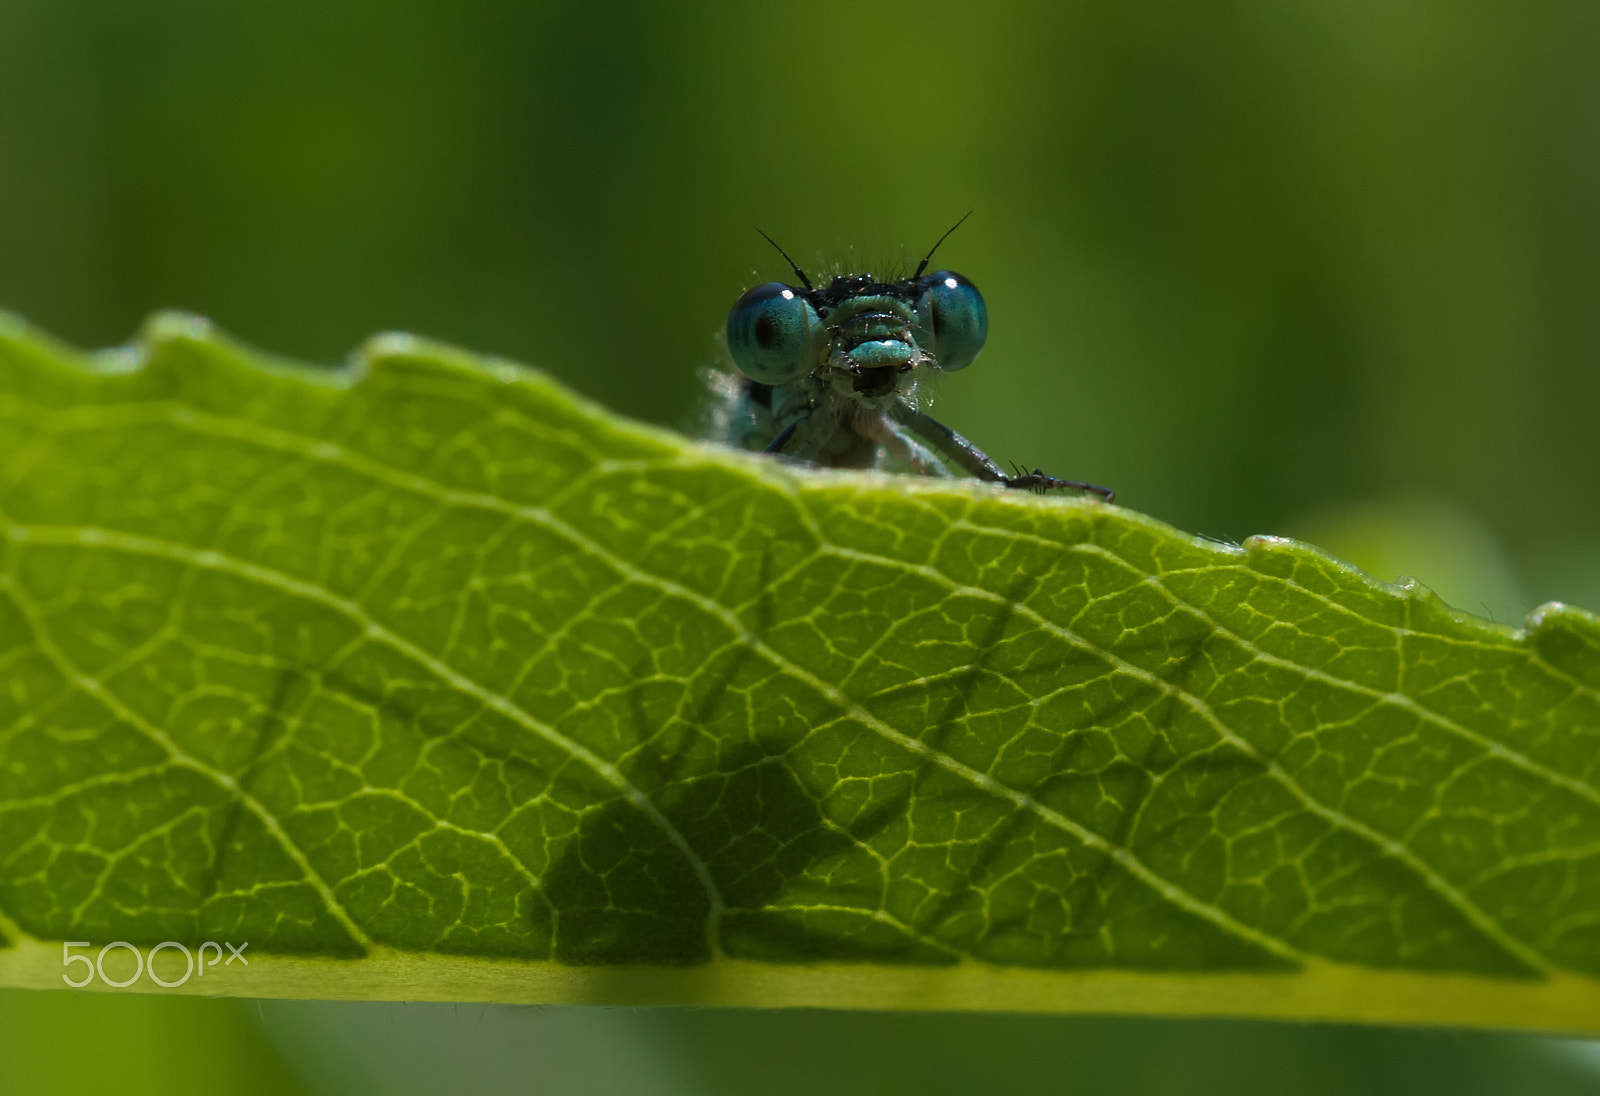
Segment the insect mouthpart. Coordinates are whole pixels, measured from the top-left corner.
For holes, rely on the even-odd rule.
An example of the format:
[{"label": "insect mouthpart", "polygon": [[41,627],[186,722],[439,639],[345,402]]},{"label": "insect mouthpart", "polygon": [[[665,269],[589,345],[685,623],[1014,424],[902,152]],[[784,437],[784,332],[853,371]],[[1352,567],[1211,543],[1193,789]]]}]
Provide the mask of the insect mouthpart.
[{"label": "insect mouthpart", "polygon": [[882,369],[892,369],[902,372],[910,369],[917,362],[918,352],[912,341],[905,339],[868,339],[841,348],[843,363],[848,370],[854,373]]},{"label": "insect mouthpart", "polygon": [[857,394],[865,397],[874,398],[887,395],[895,390],[899,382],[900,375],[911,368],[910,363],[897,367],[890,366],[864,369],[856,372],[852,379],[852,387]]},{"label": "insect mouthpart", "polygon": [[894,376],[907,371],[917,364],[923,356],[913,336],[914,315],[906,304],[888,295],[869,295],[838,302],[826,318],[834,349],[834,365],[856,375],[857,391],[865,393],[871,388],[883,395],[885,378],[892,387]]},{"label": "insect mouthpart", "polygon": [[855,339],[851,340],[841,332],[837,364],[850,374],[850,387],[857,395],[868,398],[885,397],[898,388],[901,376],[911,371],[923,357],[904,323],[866,323],[853,323]]}]

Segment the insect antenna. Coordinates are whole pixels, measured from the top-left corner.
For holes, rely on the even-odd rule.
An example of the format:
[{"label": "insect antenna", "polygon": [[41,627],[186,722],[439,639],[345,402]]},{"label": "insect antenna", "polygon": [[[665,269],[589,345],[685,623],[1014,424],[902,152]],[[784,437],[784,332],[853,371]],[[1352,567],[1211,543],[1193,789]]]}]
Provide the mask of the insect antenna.
[{"label": "insect antenna", "polygon": [[973,210],[969,210],[959,221],[943,234],[922,260],[912,277],[914,279],[921,276],[940,245],[967,219],[972,215]]},{"label": "insect antenna", "polygon": [[789,264],[806,290],[810,290],[814,288],[809,278],[776,242],[757,226],[755,230],[774,247]]}]

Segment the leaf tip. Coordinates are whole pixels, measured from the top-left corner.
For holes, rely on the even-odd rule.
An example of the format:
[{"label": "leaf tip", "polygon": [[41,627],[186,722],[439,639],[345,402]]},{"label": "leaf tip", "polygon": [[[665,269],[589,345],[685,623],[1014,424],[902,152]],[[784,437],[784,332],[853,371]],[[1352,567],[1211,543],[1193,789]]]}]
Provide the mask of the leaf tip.
[{"label": "leaf tip", "polygon": [[364,341],[350,357],[350,370],[354,381],[391,372],[465,375],[481,379],[485,375],[503,383],[543,379],[542,374],[532,367],[500,359],[480,356],[406,332],[391,331],[377,334]]},{"label": "leaf tip", "polygon": [[1600,689],[1600,615],[1585,609],[1559,602],[1550,602],[1531,610],[1526,619],[1526,641],[1543,661],[1561,670],[1590,689]]},{"label": "leaf tip", "polygon": [[1277,551],[1290,550],[1306,547],[1303,543],[1287,537],[1272,535],[1258,534],[1247,537],[1240,546],[1249,551]]},{"label": "leaf tip", "polygon": [[1600,636],[1600,615],[1588,609],[1557,601],[1543,604],[1529,612],[1526,619],[1528,630],[1532,632],[1559,627],[1589,630]]},{"label": "leaf tip", "polygon": [[176,342],[215,342],[218,336],[215,326],[208,318],[196,314],[177,311],[161,311],[153,314],[146,319],[138,334],[138,341],[151,349],[157,349]]},{"label": "leaf tip", "polygon": [[375,334],[363,341],[350,356],[351,370],[360,376],[376,368],[382,369],[385,363],[398,359],[414,359],[424,354],[430,348],[423,339],[413,334],[399,331],[388,331]]}]

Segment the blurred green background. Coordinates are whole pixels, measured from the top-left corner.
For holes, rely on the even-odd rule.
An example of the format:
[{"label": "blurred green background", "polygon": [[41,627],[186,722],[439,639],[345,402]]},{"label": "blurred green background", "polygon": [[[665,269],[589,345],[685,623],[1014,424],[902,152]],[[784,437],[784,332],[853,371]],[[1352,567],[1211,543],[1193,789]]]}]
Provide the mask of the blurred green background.
[{"label": "blurred green background", "polygon": [[[1413,574],[1457,606],[1507,622],[1554,598],[1600,608],[1600,63],[1600,6],[1577,3],[1221,3],[668,5],[148,0],[0,0],[0,305],[81,346],[119,343],[155,308],[202,311],[243,339],[280,354],[333,364],[370,332],[395,327],[534,363],[617,410],[671,426],[688,423],[727,307],[746,286],[787,272],[750,228],[759,224],[816,273],[833,263],[877,270],[919,255],[964,211],[977,211],[939,256],[980,285],[991,307],[991,343],[977,366],[945,382],[937,413],[996,456],[1115,486],[1126,504],[1207,536],[1303,535],[1388,579]],[[596,1046],[648,1043],[692,1090],[770,1036],[847,1058],[857,1038],[910,1069],[939,1046],[942,1077],[966,1077],[1000,1043],[1017,1078],[994,1090],[1045,1091],[1095,1073],[1114,1047],[1169,1046],[1183,1082],[1128,1072],[1123,1091],[1258,1091],[1208,1045],[1271,1053],[1276,1079],[1395,1074],[1394,1061],[1430,1062],[1405,1091],[1503,1091],[1487,1066],[1456,1082],[1442,1064],[1462,1056],[1551,1063],[1547,1044],[1479,1037],[1163,1022],[780,1016],[712,1022],[693,1014],[627,1013],[628,1024],[576,1020]],[[314,1060],[309,1026],[222,1004],[120,1001],[8,994],[0,1015],[47,1027],[24,1043],[39,1051],[95,1030],[181,1031],[208,1019],[223,1062]],[[362,1006],[323,1006],[362,1041]],[[77,1091],[44,1073],[19,1091]]]}]

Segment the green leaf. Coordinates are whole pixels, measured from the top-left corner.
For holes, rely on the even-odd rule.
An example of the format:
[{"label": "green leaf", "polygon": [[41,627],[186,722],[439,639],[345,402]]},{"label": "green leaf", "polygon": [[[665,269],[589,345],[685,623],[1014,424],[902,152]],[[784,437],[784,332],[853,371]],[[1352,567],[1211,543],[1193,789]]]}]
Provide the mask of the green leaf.
[{"label": "green leaf", "polygon": [[[0,340],[0,984],[60,986],[64,940],[92,959],[107,942],[247,943],[251,965],[215,963],[182,988],[253,995],[1190,1012],[1600,1029],[1600,621],[1575,608],[1544,606],[1521,632],[1451,612],[1424,589],[1383,586],[1307,546],[1260,537],[1241,547],[1201,541],[1127,510],[958,482],[806,472],[615,419],[534,372],[394,336],[376,338],[344,372],[268,363],[218,337],[199,319],[157,318],[137,348],[86,359],[6,320]],[[175,946],[155,968],[173,982],[185,967]]]}]

